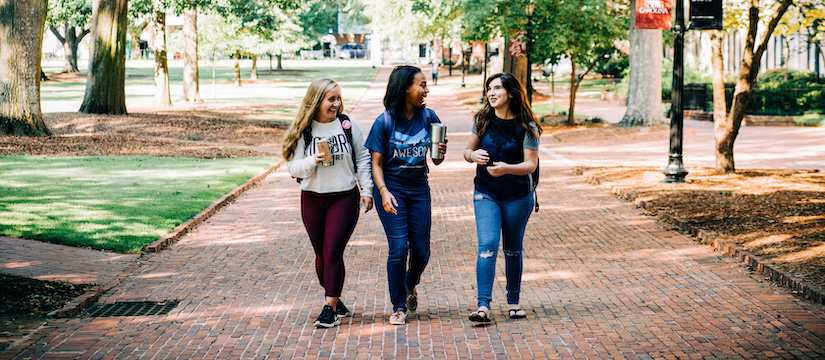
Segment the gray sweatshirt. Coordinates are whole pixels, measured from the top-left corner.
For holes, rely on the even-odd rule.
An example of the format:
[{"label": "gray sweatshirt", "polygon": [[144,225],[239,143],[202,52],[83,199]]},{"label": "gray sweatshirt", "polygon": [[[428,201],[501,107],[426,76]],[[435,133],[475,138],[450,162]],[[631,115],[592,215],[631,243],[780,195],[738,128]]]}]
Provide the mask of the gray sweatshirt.
[{"label": "gray sweatshirt", "polygon": [[[359,184],[361,196],[372,197],[373,182],[371,176],[371,166],[369,150],[365,146],[365,140],[361,129],[357,122],[350,118],[352,128],[353,146],[348,143],[342,126],[342,122],[337,120],[327,123],[323,123],[313,120],[311,124],[311,131],[312,137],[310,146],[306,146],[303,136],[298,139],[293,159],[287,162],[288,173],[293,177],[303,179],[300,186],[302,190],[318,193],[327,193],[347,191]],[[319,138],[326,138],[333,156],[332,166],[324,166],[320,163],[316,164],[313,157],[316,152],[316,143]],[[358,166],[358,173],[354,173],[351,154],[354,146],[355,156]]]}]

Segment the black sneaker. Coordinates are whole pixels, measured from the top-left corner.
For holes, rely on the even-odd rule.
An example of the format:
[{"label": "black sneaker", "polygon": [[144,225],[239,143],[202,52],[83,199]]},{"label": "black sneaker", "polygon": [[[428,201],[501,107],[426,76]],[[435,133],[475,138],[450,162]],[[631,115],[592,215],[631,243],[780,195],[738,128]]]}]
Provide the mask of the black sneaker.
[{"label": "black sneaker", "polygon": [[339,318],[352,316],[352,312],[344,305],[343,301],[339,300],[337,304],[336,313],[337,314]]},{"label": "black sneaker", "polygon": [[327,328],[331,328],[335,326],[340,324],[340,320],[338,319],[338,315],[336,315],[335,310],[329,305],[324,305],[321,313],[313,325],[318,328],[322,327]]}]

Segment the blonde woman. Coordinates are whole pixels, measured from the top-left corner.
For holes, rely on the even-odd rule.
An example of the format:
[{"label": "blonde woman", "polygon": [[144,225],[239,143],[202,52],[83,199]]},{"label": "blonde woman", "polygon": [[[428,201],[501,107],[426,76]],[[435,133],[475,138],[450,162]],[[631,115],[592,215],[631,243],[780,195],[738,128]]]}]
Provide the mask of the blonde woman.
[{"label": "blonde woman", "polygon": [[[365,213],[373,207],[370,158],[362,131],[356,122],[342,114],[344,108],[341,97],[341,89],[333,79],[321,78],[311,82],[303,99],[295,121],[287,132],[283,145],[283,156],[287,161],[288,173],[300,181],[302,219],[316,255],[315,267],[317,276],[325,292],[325,303],[314,325],[318,327],[330,328],[340,324],[340,318],[352,315],[340,299],[345,276],[343,257],[344,250],[353,232],[361,210]],[[328,145],[331,159],[317,145],[325,141]]]}]

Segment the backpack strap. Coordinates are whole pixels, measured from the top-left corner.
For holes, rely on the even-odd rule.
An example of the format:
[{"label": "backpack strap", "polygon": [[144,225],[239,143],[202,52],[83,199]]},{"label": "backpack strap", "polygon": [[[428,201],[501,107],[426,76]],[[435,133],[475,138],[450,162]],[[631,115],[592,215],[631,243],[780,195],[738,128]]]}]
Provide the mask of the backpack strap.
[{"label": "backpack strap", "polygon": [[[539,205],[536,188],[538,184],[540,172],[540,168],[538,162],[534,171],[530,174],[528,174],[528,178],[530,186],[531,186],[531,190],[534,194],[534,212],[538,212],[540,207]],[[527,139],[528,133],[532,133],[528,130],[525,130],[524,135],[524,139]],[[523,141],[522,144],[522,153],[523,151]]]},{"label": "backpack strap", "polygon": [[430,110],[426,107],[422,109],[422,115],[425,121],[425,123],[429,124],[433,122],[430,117]]},{"label": "backpack strap", "polygon": [[391,136],[394,129],[394,119],[388,110],[383,111],[383,122],[384,136],[386,141],[389,142],[389,140]]},{"label": "backpack strap", "polygon": [[350,145],[352,162],[354,167],[354,172],[356,173],[358,172],[358,168],[354,146],[352,130],[352,125],[349,127],[343,127],[343,121],[350,121],[349,117],[344,114],[339,114],[338,119],[342,124],[343,131],[347,140]]},{"label": "backpack strap", "polygon": [[[307,147],[311,145],[310,144],[312,140],[311,130],[311,126],[309,126],[303,130],[301,134],[304,141],[304,149],[301,150],[305,152]],[[303,178],[295,178],[298,183],[302,182]]]}]

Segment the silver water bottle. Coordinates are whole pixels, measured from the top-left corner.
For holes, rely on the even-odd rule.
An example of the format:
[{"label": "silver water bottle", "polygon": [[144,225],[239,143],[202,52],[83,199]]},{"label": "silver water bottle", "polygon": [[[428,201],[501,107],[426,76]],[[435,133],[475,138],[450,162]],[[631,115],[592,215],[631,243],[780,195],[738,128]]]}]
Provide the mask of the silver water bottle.
[{"label": "silver water bottle", "polygon": [[439,149],[439,144],[444,143],[446,135],[446,126],[440,123],[431,123],[430,140],[430,151],[432,159],[441,159],[445,158]]}]

